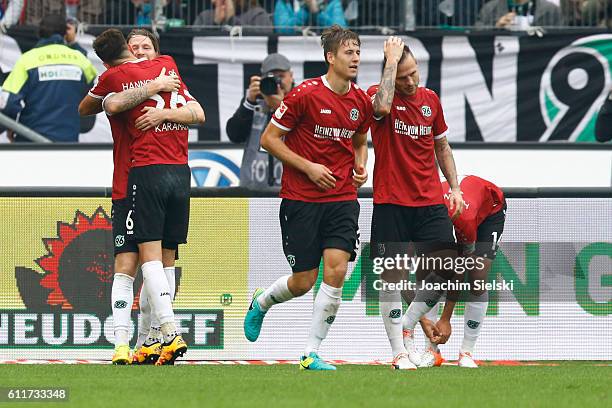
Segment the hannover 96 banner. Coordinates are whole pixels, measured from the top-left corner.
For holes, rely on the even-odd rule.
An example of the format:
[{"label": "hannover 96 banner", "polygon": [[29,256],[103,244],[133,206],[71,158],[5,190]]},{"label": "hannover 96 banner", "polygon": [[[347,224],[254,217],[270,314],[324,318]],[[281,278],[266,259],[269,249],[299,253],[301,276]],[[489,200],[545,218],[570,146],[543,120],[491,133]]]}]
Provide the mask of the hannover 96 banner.
[{"label": "hannover 96 banner", "polygon": [[[422,84],[439,93],[450,130],[449,139],[455,141],[511,142],[516,141],[592,141],[595,115],[611,89],[612,34],[595,34],[591,32],[548,32],[542,38],[503,31],[466,33],[440,32],[412,32],[404,37],[418,59]],[[245,37],[207,36],[192,31],[161,33],[161,51],[175,58],[180,70],[192,93],[205,108],[207,121],[198,131],[198,140],[226,140],[225,123],[237,108],[252,75],[259,74],[261,62],[269,52],[281,52],[290,59],[296,84],[307,78],[322,75],[326,70],[318,37]],[[362,36],[361,65],[357,82],[364,89],[380,80],[384,36]],[[16,31],[0,38],[0,68],[4,78],[19,56],[35,44],[34,37]],[[81,140],[86,141],[111,141],[107,119],[100,115],[94,120],[83,121]],[[94,37],[87,34],[79,39],[100,72],[105,69],[90,48]]]}]

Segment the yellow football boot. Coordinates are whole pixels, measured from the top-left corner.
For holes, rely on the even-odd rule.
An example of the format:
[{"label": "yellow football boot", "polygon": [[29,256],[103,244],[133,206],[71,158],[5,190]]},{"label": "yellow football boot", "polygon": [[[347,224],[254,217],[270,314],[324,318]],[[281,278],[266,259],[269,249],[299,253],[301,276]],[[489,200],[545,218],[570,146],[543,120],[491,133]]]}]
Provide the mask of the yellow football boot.
[{"label": "yellow football boot", "polygon": [[114,354],[112,358],[112,364],[117,365],[128,365],[132,362],[131,350],[129,345],[120,345],[115,348]]},{"label": "yellow football boot", "polygon": [[149,345],[144,344],[137,350],[133,356],[132,364],[141,365],[148,365],[155,364],[158,359],[160,355],[162,350],[162,346],[160,342],[156,342]]},{"label": "yellow football boot", "polygon": [[187,350],[187,345],[181,336],[177,334],[171,342],[162,346],[162,350],[160,356],[155,364],[156,366],[165,365],[173,365],[175,360],[179,357],[183,356]]}]

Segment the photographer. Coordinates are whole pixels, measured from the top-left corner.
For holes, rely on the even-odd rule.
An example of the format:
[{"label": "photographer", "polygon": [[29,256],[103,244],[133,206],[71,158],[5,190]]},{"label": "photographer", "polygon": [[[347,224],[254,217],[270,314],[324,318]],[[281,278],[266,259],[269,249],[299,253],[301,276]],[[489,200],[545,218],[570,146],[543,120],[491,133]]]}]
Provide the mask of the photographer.
[{"label": "photographer", "polygon": [[[252,76],[246,94],[237,110],[226,124],[226,131],[230,140],[234,143],[241,143],[246,142],[240,173],[240,186],[261,189],[280,185],[282,170],[282,163],[273,159],[267,152],[260,148],[260,140],[261,134],[269,122],[272,114],[280,104],[284,97],[293,87],[293,75],[289,61],[286,57],[280,54],[269,54],[262,63],[261,76]],[[273,174],[269,174],[269,166],[272,162]]]}]

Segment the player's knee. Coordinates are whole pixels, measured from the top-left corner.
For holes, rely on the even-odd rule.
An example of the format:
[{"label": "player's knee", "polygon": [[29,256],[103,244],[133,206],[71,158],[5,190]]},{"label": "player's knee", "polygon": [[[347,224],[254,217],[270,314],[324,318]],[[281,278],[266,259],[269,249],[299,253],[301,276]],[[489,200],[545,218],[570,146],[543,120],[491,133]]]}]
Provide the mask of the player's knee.
[{"label": "player's knee", "polygon": [[328,284],[334,287],[340,287],[343,285],[345,277],[347,270],[347,263],[341,263],[334,265],[326,265],[324,272],[324,281]]},{"label": "player's knee", "polygon": [[119,254],[115,257],[114,268],[114,272],[131,276],[135,278],[138,264],[138,253],[132,252],[126,252]]},{"label": "player's knee", "polygon": [[306,271],[293,274],[288,282],[288,286],[293,295],[297,297],[305,294],[309,292],[312,288],[316,282],[318,274],[318,270],[314,270],[312,271]]}]

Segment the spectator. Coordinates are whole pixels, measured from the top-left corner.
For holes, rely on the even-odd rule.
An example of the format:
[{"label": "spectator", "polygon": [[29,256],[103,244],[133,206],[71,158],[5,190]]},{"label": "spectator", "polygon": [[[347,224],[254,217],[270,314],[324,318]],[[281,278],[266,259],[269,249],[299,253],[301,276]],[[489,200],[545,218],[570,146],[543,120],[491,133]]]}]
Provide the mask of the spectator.
[{"label": "spectator", "polygon": [[65,2],[62,0],[27,0],[25,10],[25,24],[31,26],[40,26],[43,16],[60,15],[65,17],[66,13]]},{"label": "spectator", "polygon": [[2,13],[0,23],[0,32],[5,33],[7,29],[19,22],[21,15],[23,10],[24,0],[9,0],[5,7],[6,8],[2,7]]},{"label": "spectator", "polygon": [[595,136],[597,141],[602,142],[606,142],[612,140],[612,91],[608,97],[605,101],[599,112],[596,120],[595,131]]},{"label": "spectator", "polygon": [[582,25],[591,26],[612,27],[612,2],[600,0],[586,0],[581,2],[581,19]]},{"label": "spectator", "polygon": [[[240,185],[251,188],[264,189],[269,187],[268,180],[269,163],[273,163],[274,173],[274,185],[279,186],[282,172],[282,163],[273,159],[268,153],[260,149],[260,138],[263,131],[271,119],[271,115],[277,108],[284,97],[294,86],[292,73],[289,61],[286,57],[280,54],[270,54],[263,61],[261,70],[263,75],[251,77],[249,87],[237,110],[226,124],[226,131],[231,141],[235,143],[241,143],[246,142],[240,174]],[[262,83],[262,79],[271,75],[277,80],[276,94],[272,94]],[[267,79],[268,84],[272,83]]]},{"label": "spectator", "polygon": [[107,0],[105,3],[105,11],[106,21],[114,25],[135,25],[135,19],[136,9],[134,5],[131,1],[123,0]]},{"label": "spectator", "polygon": [[[60,142],[78,142],[80,123],[78,109],[80,101],[97,74],[91,62],[79,52],[68,47],[64,43],[67,26],[65,16],[55,14],[42,17],[39,30],[40,41],[33,49],[23,54],[17,61],[2,87],[2,94],[0,94],[0,111],[15,120],[18,116],[21,123],[53,141]],[[16,141],[27,141],[25,138],[18,136]]]},{"label": "spectator", "polygon": [[[104,12],[105,0],[79,0],[79,5],[77,15],[77,19],[88,24],[104,24],[103,13]],[[111,2],[106,2],[107,4]]]},{"label": "spectator", "polygon": [[65,0],[66,13],[66,17],[69,18],[76,19],[80,0]]},{"label": "spectator", "polygon": [[221,26],[225,25],[259,27],[251,30],[262,33],[272,33],[272,22],[269,15],[265,9],[260,6],[258,0],[212,0],[213,9],[201,12],[196,18],[193,23],[194,26]]},{"label": "spectator", "polygon": [[87,57],[87,52],[77,41],[77,32],[79,23],[78,20],[69,17],[67,20],[67,26],[66,33],[64,37],[66,45],[71,48],[82,53],[83,55]]},{"label": "spectator", "polygon": [[274,22],[275,30],[280,33],[291,33],[295,32],[296,28],[308,26],[327,27],[336,24],[346,28],[347,24],[342,6],[341,0],[301,0],[297,1],[283,0],[278,0],[275,4],[274,17]]},{"label": "spectator", "polygon": [[416,22],[417,26],[433,27],[442,26],[474,26],[478,18],[479,12],[482,6],[486,2],[483,0],[446,0],[442,1],[421,0],[415,3],[416,7]]},{"label": "spectator", "polygon": [[492,27],[510,29],[526,29],[532,26],[540,27],[543,26],[563,26],[563,21],[559,6],[546,0],[489,0],[482,8],[476,25],[483,28]]}]

